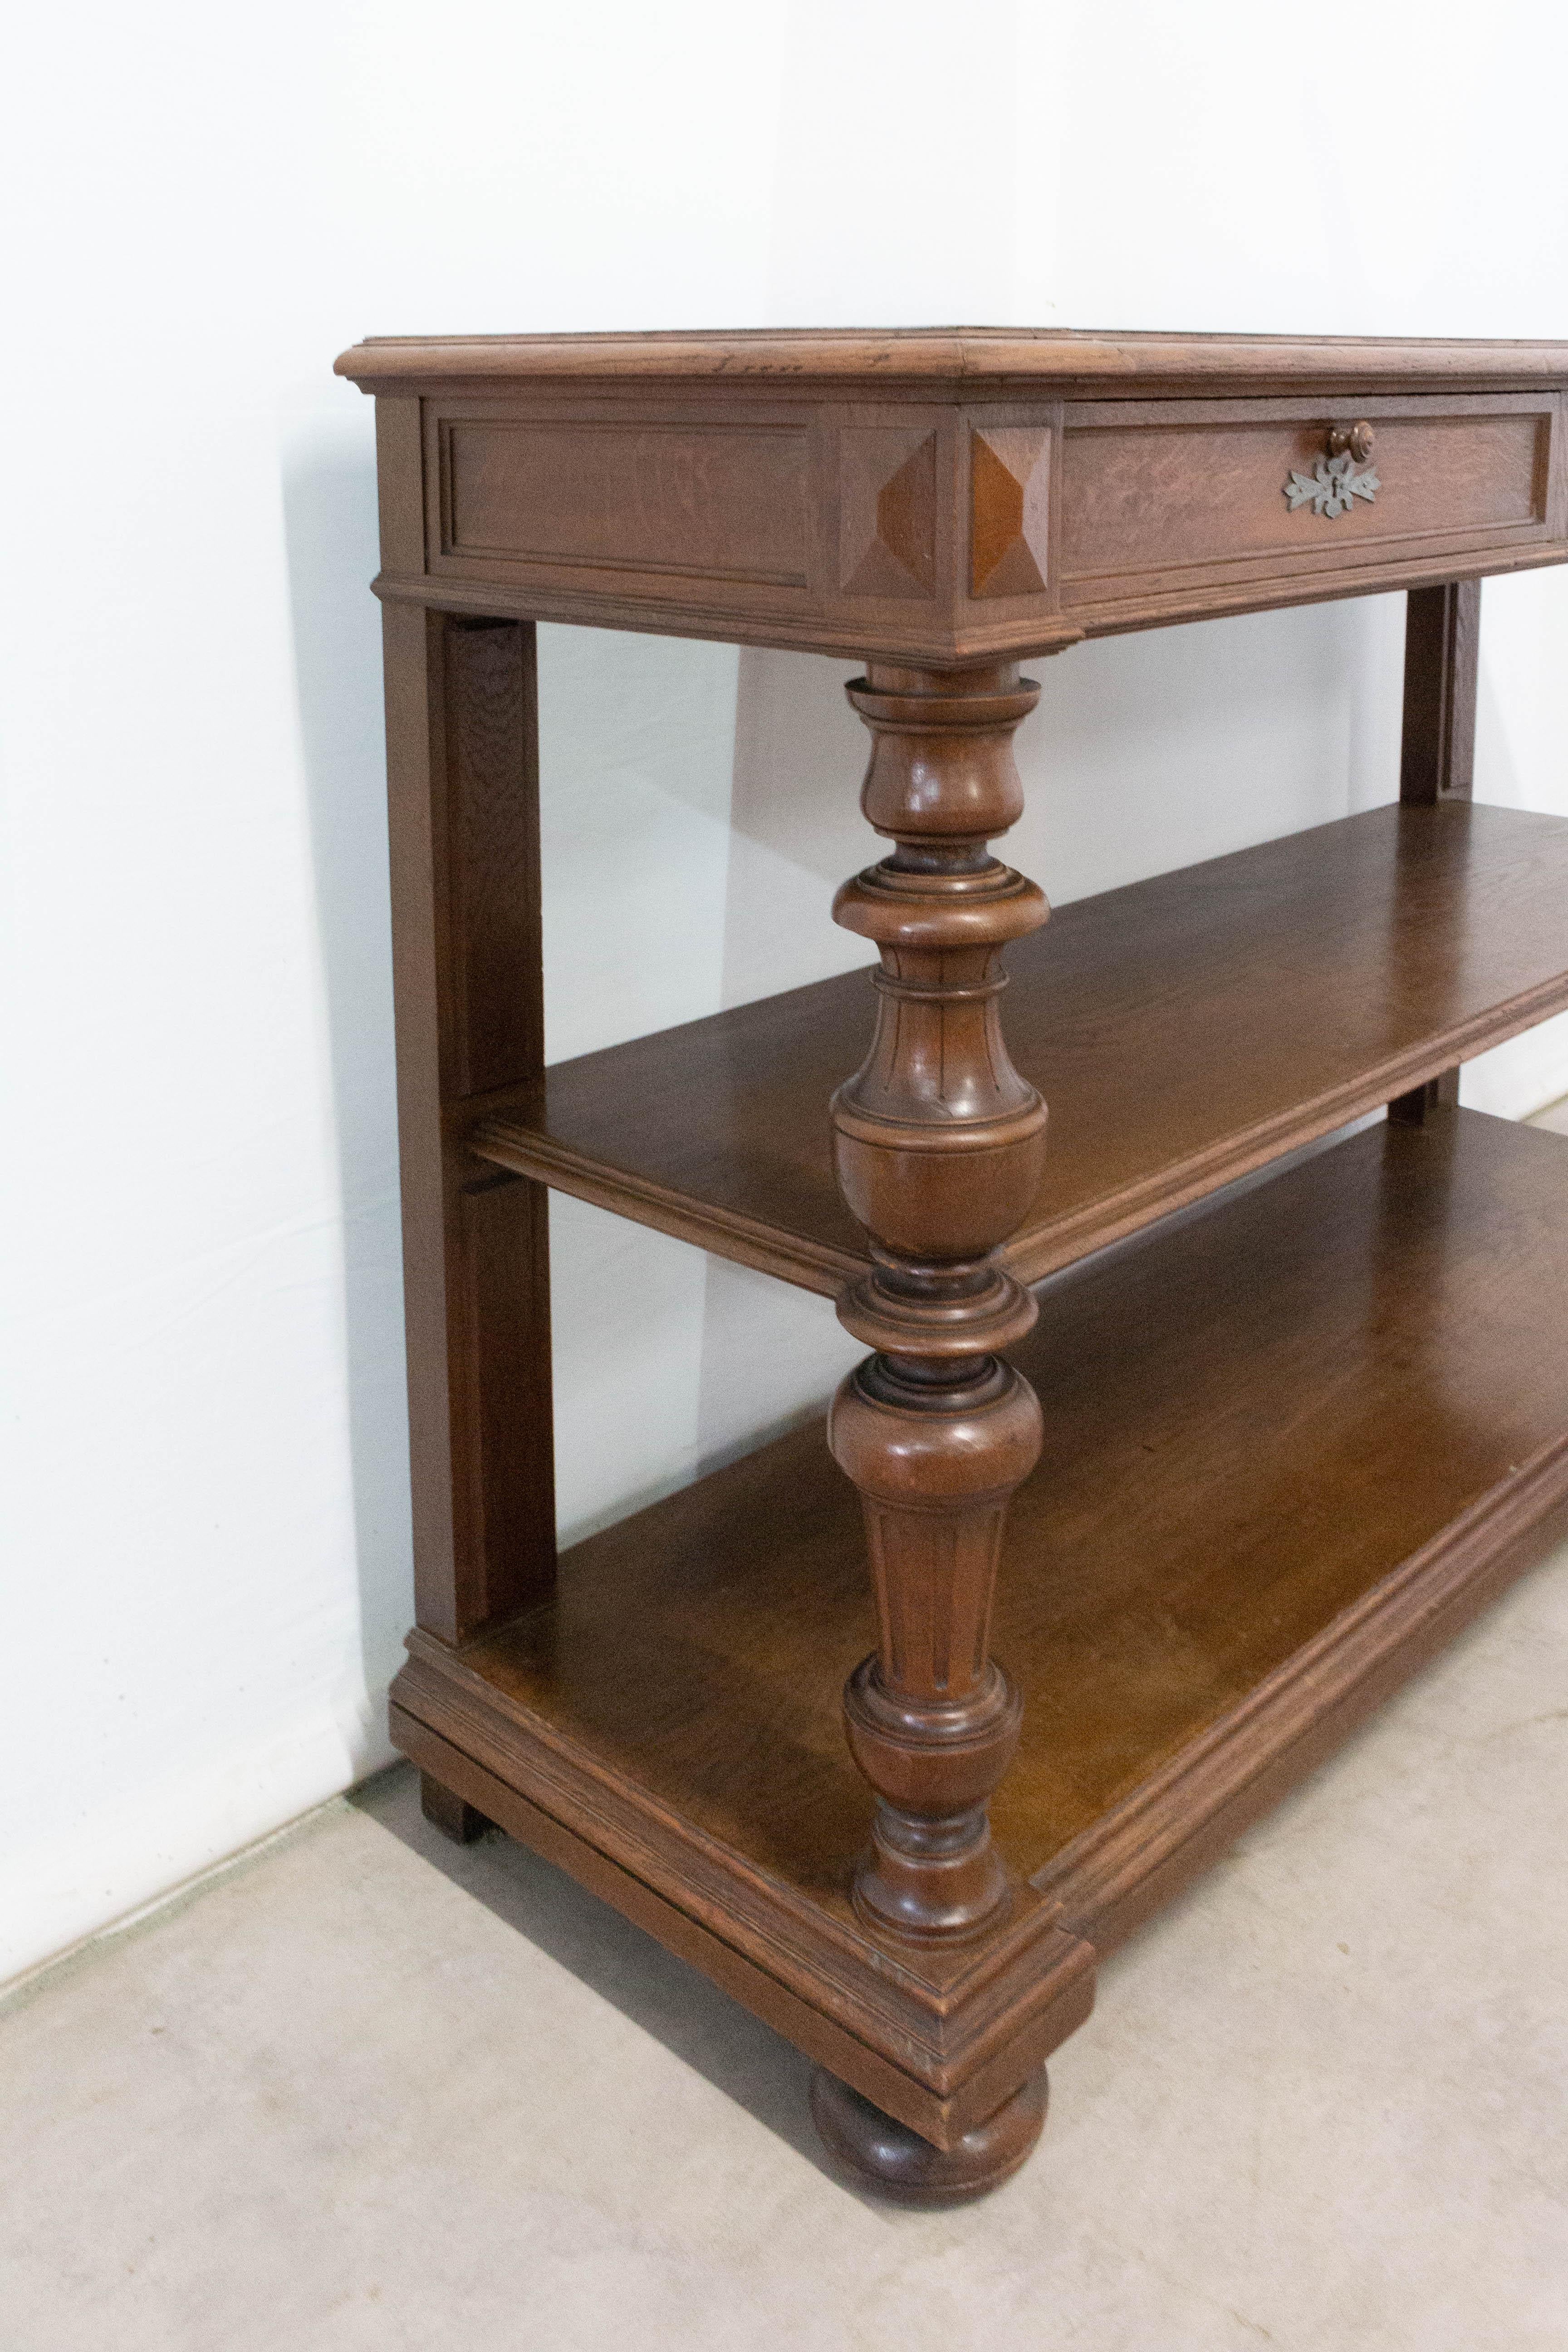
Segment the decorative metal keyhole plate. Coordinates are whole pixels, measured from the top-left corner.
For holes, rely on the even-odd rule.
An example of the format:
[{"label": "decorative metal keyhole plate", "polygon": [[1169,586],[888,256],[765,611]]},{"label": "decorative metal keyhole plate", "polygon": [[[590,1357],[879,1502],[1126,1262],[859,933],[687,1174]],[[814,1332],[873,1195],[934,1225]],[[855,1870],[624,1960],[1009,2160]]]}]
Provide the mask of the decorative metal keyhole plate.
[{"label": "decorative metal keyhole plate", "polygon": [[1353,457],[1349,452],[1334,457],[1319,457],[1311,476],[1293,469],[1284,491],[1293,512],[1310,502],[1315,514],[1332,520],[1350,511],[1353,499],[1360,498],[1371,504],[1382,484],[1374,470],[1357,471]]}]

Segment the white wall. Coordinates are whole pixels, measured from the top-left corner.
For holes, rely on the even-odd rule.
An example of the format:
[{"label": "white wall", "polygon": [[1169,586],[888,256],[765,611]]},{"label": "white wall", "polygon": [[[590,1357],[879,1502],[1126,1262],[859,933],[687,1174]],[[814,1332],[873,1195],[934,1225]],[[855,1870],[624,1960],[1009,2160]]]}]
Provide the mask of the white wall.
[{"label": "white wall", "polygon": [[[1568,335],[1562,14],[1553,0],[1500,0],[1486,13],[1367,5],[1347,25],[1252,5],[893,0],[737,8],[731,0],[416,8],[410,0],[274,0],[266,10],[90,4],[34,11],[11,33],[1,141],[7,227],[4,950],[5,1605],[0,1976],[67,1944],[344,1784],[383,1758],[382,1700],[409,1610],[376,630],[370,405],[328,370],[361,331],[973,320],[1335,331]],[[869,846],[855,812],[860,731],[837,693],[849,665],[550,629],[543,643],[552,1053],[564,1054],[841,967],[858,951],[826,919],[832,887]],[[1402,611],[1381,600],[1110,642],[1052,661],[1022,746],[1031,796],[1015,852],[1058,899],[1373,802],[1393,793]],[[563,1517],[584,1527],[805,1406],[853,1353],[825,1306],[564,1202],[556,1213]],[[1488,586],[1478,788],[1489,797],[1568,811],[1563,575]],[[1568,1088],[1568,1040],[1549,1033],[1473,1075],[1473,1097],[1518,1112]],[[607,1404],[622,1441],[611,1458],[585,1433]],[[597,919],[576,919],[590,858]]]}]

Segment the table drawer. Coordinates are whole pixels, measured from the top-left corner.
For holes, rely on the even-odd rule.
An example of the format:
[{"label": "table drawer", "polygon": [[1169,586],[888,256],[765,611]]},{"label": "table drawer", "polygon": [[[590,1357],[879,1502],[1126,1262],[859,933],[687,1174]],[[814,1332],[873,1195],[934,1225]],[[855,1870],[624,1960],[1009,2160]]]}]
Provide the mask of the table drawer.
[{"label": "table drawer", "polygon": [[1061,481],[1060,593],[1064,611],[1127,624],[1210,593],[1216,608],[1245,594],[1249,582],[1321,581],[1322,593],[1335,593],[1386,570],[1392,586],[1415,568],[1532,547],[1563,533],[1560,405],[1555,393],[1398,401],[1360,399],[1339,410],[1300,402],[1082,403],[1066,409]]}]

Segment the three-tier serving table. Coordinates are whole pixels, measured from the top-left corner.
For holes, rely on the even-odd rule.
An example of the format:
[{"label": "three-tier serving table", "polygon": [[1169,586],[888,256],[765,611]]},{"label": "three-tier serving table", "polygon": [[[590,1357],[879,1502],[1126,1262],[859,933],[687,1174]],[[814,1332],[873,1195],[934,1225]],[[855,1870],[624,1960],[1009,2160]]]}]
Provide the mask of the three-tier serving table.
[{"label": "three-tier serving table", "polygon": [[[1460,1061],[1568,1005],[1568,821],[1471,803],[1479,578],[1568,555],[1567,345],[952,331],[370,340],[337,363],[377,401],[417,1617],[391,1717],[435,1820],[460,1838],[489,1820],[560,1864],[814,2057],[817,2123],[839,2160],[894,2195],[933,2201],[978,2193],[1021,2163],[1041,2128],[1047,2053],[1089,2014],[1096,1965],[1568,1525],[1568,1143],[1457,1106]],[[533,628],[538,617],[857,656],[866,670],[847,690],[869,733],[868,866],[837,893],[836,919],[877,945],[879,965],[546,1069],[543,1045]],[[1400,803],[1047,913],[1042,891],[994,853],[1022,807],[1011,738],[1038,693],[1018,666],[1099,635],[1393,588],[1409,591]],[[546,1199],[552,1187],[827,1297],[868,1352],[815,1430],[786,1436],[557,1556],[553,1518]]]}]

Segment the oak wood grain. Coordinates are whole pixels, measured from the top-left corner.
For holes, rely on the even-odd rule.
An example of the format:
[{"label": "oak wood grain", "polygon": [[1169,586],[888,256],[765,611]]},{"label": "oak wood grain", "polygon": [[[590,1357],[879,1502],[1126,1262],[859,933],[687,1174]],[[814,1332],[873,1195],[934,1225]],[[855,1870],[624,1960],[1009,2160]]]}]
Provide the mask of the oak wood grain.
[{"label": "oak wood grain", "polygon": [[828,1446],[861,1495],[879,1622],[879,1643],[847,1679],[844,1717],[851,1753],[878,1796],[870,1853],[856,1876],[856,1904],[886,1932],[920,1937],[969,1936],[1013,1902],[1005,1867],[991,1843],[984,1806],[1016,1738],[1017,1697],[987,1650],[990,1604],[1009,1495],[1038,1458],[1039,1411],[1026,1382],[997,1355],[1032,1325],[1035,1305],[997,1255],[1037,1191],[1045,1147],[1046,1107],[1010,1061],[1000,1013],[1003,950],[1047,920],[1044,893],[989,851],[1025,806],[1012,741],[1039,689],[1007,665],[963,678],[874,666],[847,691],[873,740],[859,805],[891,852],[840,887],[834,919],[879,946],[876,1028],[862,1066],[836,1090],[830,1108],[837,1186],[871,1238],[872,1270],[838,1299],[838,1319],[876,1352],[842,1383],[828,1412]]},{"label": "oak wood grain", "polygon": [[1406,805],[1426,805],[1472,796],[1476,728],[1481,593],[1480,581],[1456,581],[1408,596],[1399,798]]},{"label": "oak wood grain", "polygon": [[[1028,1281],[1376,1107],[1455,1062],[1568,1005],[1568,821],[1522,812],[1462,805],[1380,809],[1058,909],[1044,931],[1010,948],[1005,1014],[1013,1059],[1050,1106],[1050,1142],[1040,1192],[1005,1261]],[[862,1058],[872,1028],[873,990],[857,971],[551,1068],[535,1087],[472,1107],[476,1152],[684,1239],[832,1297],[867,1266],[865,1235],[841,1202],[833,1179],[826,1098]]]},{"label": "oak wood grain", "polygon": [[875,385],[878,397],[908,381],[928,397],[931,385],[1017,383],[1066,389],[1211,390],[1218,381],[1259,391],[1307,385],[1328,390],[1365,382],[1394,386],[1556,383],[1568,372],[1568,345],[1556,341],[1203,335],[1048,329],[948,327],[899,330],[868,329],[367,338],[337,359],[335,371],[366,387],[426,387],[453,381],[599,383],[677,380]]},{"label": "oak wood grain", "polygon": [[[401,420],[383,439],[384,484],[400,513],[423,506],[423,544],[390,538],[377,592],[451,609],[666,631],[955,669],[1058,650],[1091,635],[1559,562],[1568,553],[1567,345],[1298,343],[1288,339],[1116,337],[967,331],[903,334],[391,340],[363,344],[337,363]],[[1286,503],[1286,479],[1350,434],[1376,427],[1384,472],[1376,503],[1331,520]]]},{"label": "oak wood grain", "polygon": [[[552,1786],[540,1788],[535,1759],[522,1760],[492,1724],[454,1704],[449,1664],[444,1676],[411,1675],[402,1688],[429,1713],[443,1717],[469,1744],[460,1746],[394,1700],[389,1723],[395,1745],[460,1801],[563,1869],[834,2074],[941,2147],[958,2138],[990,2114],[1089,2015],[1093,1994],[1092,1949],[1037,1913],[1035,1934],[996,1997],[959,2006],[938,2025],[938,2039],[961,2063],[923,2064],[922,2019],[900,2015],[897,1992],[872,1964],[859,1970],[860,2002],[845,1997],[833,1968],[817,1964],[807,1992],[795,1990],[778,1971],[779,1929],[736,1927],[688,1873],[678,1901],[656,1890],[645,1844],[621,1841],[600,1810],[575,1808],[574,1792],[556,1801],[593,1829],[586,1836],[512,1784],[525,1777],[540,1795],[556,1796]],[[870,2000],[878,2000],[868,2041],[859,2030]],[[802,1963],[796,1951],[784,1968],[798,1979]],[[922,2071],[910,2071],[911,2052]]]},{"label": "oak wood grain", "polygon": [[[459,614],[498,615],[865,658],[870,646],[889,659],[961,669],[1008,658],[1044,659],[1086,640],[1186,622],[1440,585],[1457,578],[1503,576],[1568,561],[1568,540],[1554,536],[1540,544],[1487,549],[1465,555],[1439,543],[1414,558],[1394,557],[1374,567],[1349,564],[1310,572],[1192,588],[1142,607],[1117,603],[1071,615],[1042,609],[1040,599],[1030,600],[1028,626],[1018,626],[1018,599],[999,602],[994,621],[988,604],[974,602],[962,625],[951,626],[937,609],[887,600],[831,619],[752,606],[759,592],[737,586],[727,598],[687,598],[667,604],[647,604],[583,586],[579,576],[525,581],[382,572],[373,584],[379,599]],[[936,614],[931,625],[909,625],[911,613]]]},{"label": "oak wood grain", "polygon": [[[952,330],[374,341],[338,362],[376,397],[418,1622],[392,1711],[437,1819],[459,1836],[492,1819],[563,1862],[812,2052],[830,2136],[869,2179],[957,2194],[1002,2177],[1038,2128],[1045,2057],[1088,2011],[1096,1958],[1211,1856],[1568,1519],[1563,1147],[1451,1108],[1456,1062],[1568,1004],[1568,825],[1468,804],[1478,578],[1568,558],[1568,346]],[[859,655],[858,705],[879,740],[864,805],[897,853],[841,893],[838,913],[879,940],[890,1012],[875,1043],[861,974],[543,1071],[531,623],[538,617]],[[1003,1045],[994,961],[1029,890],[981,847],[1016,814],[1000,740],[1020,710],[1017,657],[1123,629],[1398,587],[1412,591],[1402,805],[1085,903],[1016,953]],[[868,1507],[881,1639],[848,1684],[849,1742],[880,1803],[869,1868],[870,1796],[839,1738],[832,1692],[872,1633],[853,1492],[811,1433],[783,1441],[574,1549],[552,1593],[547,1183],[826,1293],[877,1353],[836,1402],[834,1448]],[[1169,1226],[1150,1223],[1392,1097],[1392,1120]],[[1376,448],[1376,494],[1330,515],[1288,499],[1286,475]],[[1021,1480],[994,1630],[984,1622],[1005,1494]],[[1007,1675],[1023,1689],[1024,1740],[994,1801],[999,1867],[983,1810],[1017,1729]],[[1027,1280],[1050,1271],[1037,1331],[1013,1371],[994,1354],[1028,1329]],[[1053,1101],[1052,1146],[1037,1194],[1042,1091]],[[830,1176],[826,1099],[835,1087],[840,1202]]]},{"label": "oak wood grain", "polygon": [[[1481,582],[1466,579],[1410,594],[1407,603],[1399,800],[1404,805],[1427,807],[1472,798],[1479,671]],[[1459,1069],[1455,1064],[1391,1100],[1390,1117],[1420,1124],[1434,1109],[1455,1107],[1459,1101]]]},{"label": "oak wood grain", "polygon": [[[902,2112],[916,2129],[957,2131],[994,2107],[1047,2053],[1068,1992],[1058,1978],[1046,2016],[1029,1989],[1030,1953],[1071,1954],[1037,1939],[1053,1920],[1091,1944],[1114,1941],[1138,1916],[1141,1888],[1169,1891],[1550,1538],[1568,1506],[1568,1331],[1558,1310],[1568,1269],[1568,1150],[1558,1138],[1468,1112],[1447,1112],[1419,1129],[1383,1124],[1045,1286],[1037,1331],[1015,1352],[1042,1400],[1046,1452],[1016,1499],[1004,1554],[993,1643],[1026,1697],[1019,1753],[992,1803],[996,1840],[1042,1904],[954,1957],[893,1958],[857,1918],[848,1894],[870,1807],[837,1726],[837,1685],[871,1634],[854,1493],[809,1430],[763,1449],[563,1554],[558,1598],[456,1653],[421,1641],[396,1691],[397,1706],[716,1937],[926,2086],[942,2116],[910,2092]],[[824,2061],[883,2105],[889,2086],[847,2069],[842,2054]],[[468,1802],[505,1822],[489,1785],[454,1783]]]},{"label": "oak wood grain", "polygon": [[805,586],[811,524],[806,495],[810,448],[801,423],[712,425],[694,422],[521,417],[480,413],[443,419],[437,446],[442,552],[449,556],[511,557],[626,569],[686,569],[702,577]]},{"label": "oak wood grain", "polygon": [[416,1600],[419,1623],[451,1640],[550,1590],[554,1548],[546,1191],[487,1166],[443,1130],[443,1114],[474,1091],[537,1073],[542,1055],[533,631],[518,624],[468,624],[392,606],[385,613],[394,957]]},{"label": "oak wood grain", "polygon": [[1556,396],[1512,394],[1403,403],[1368,398],[1359,404],[1375,436],[1375,495],[1331,520],[1284,498],[1286,482],[1328,456],[1331,428],[1321,404],[1251,401],[1091,403],[1068,406],[1063,440],[1061,599],[1065,610],[1084,621],[1187,609],[1188,597],[1247,579],[1278,582],[1317,571],[1341,577],[1362,567],[1408,560],[1435,539],[1454,554],[1562,538],[1563,525],[1552,479]]}]

